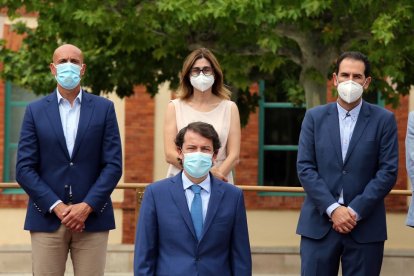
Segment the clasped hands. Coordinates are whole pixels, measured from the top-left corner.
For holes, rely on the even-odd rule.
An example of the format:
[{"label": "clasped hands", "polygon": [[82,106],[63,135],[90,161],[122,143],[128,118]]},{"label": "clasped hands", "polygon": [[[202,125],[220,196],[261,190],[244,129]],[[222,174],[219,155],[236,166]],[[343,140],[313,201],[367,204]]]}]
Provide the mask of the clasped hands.
[{"label": "clasped hands", "polygon": [[357,224],[357,217],[355,213],[351,210],[348,208],[344,206],[340,206],[334,210],[331,215],[331,219],[333,224],[332,227],[334,230],[342,234],[347,234],[351,232]]},{"label": "clasped hands", "polygon": [[55,206],[53,210],[58,217],[65,226],[74,232],[82,232],[85,227],[85,222],[87,218],[92,211],[92,208],[88,204],[83,202],[76,204],[71,205],[67,205],[62,202]]}]

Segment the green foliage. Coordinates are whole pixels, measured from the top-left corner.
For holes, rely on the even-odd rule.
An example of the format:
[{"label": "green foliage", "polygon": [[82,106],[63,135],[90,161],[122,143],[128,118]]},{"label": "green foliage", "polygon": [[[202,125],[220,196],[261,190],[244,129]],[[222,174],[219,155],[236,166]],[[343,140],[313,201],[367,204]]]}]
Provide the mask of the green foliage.
[{"label": "green foliage", "polygon": [[[28,33],[20,52],[12,52],[4,48],[0,49],[0,60],[4,65],[1,76],[38,93],[48,93],[54,88],[55,82],[48,69],[54,49],[62,43],[73,43],[84,51],[87,74],[81,82],[95,94],[114,92],[121,97],[130,96],[134,85],[144,84],[152,95],[157,94],[159,84],[169,80],[173,88],[178,86],[178,75],[184,59],[190,51],[198,47],[208,47],[216,54],[223,68],[226,82],[235,93],[243,119],[257,106],[258,97],[247,92],[251,83],[262,79],[266,80],[266,90],[275,87],[273,93],[276,98],[303,104],[304,94],[311,95],[326,93],[323,85],[331,74],[335,58],[344,50],[358,50],[366,53],[372,62],[374,80],[372,89],[382,92],[382,97],[389,103],[398,103],[399,95],[395,93],[394,87],[402,94],[407,94],[414,81],[414,46],[412,42],[414,9],[412,0],[379,1],[285,0],[214,0],[205,1],[169,0],[81,0],[46,1],[42,0],[2,0],[0,7],[8,7],[8,14],[12,19],[19,18],[18,8],[25,7],[27,12],[36,12],[38,16],[38,27],[32,31],[20,23],[13,26],[18,33]],[[303,80],[313,81],[321,87],[320,91],[304,91]],[[277,81],[281,82],[277,89],[273,84]]]}]

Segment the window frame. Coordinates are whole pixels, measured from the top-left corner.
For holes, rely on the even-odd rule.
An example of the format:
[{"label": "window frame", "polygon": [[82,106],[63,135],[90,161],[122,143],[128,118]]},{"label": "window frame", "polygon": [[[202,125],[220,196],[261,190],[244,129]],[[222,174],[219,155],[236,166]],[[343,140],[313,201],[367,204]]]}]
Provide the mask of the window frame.
[{"label": "window frame", "polygon": [[[11,166],[16,164],[11,164],[11,160],[10,155],[13,150],[17,151],[18,146],[18,142],[11,141],[11,134],[12,110],[13,107],[21,108],[25,108],[32,101],[12,101],[12,85],[13,85],[11,81],[5,81],[5,99],[4,108],[5,112],[4,117],[4,141],[3,164],[3,182],[15,182],[15,179],[11,179],[10,172]],[[2,194],[25,194],[24,190],[21,188],[10,188],[6,189],[3,189]]]},{"label": "window frame", "polygon": [[[265,84],[265,80],[259,80],[259,97],[260,95],[259,104],[259,139],[258,170],[259,168],[258,177],[258,186],[264,186],[264,157],[265,151],[293,151],[297,152],[298,148],[298,145],[264,145],[265,125],[265,110],[268,108],[296,108],[301,109],[304,107],[295,107],[292,103],[286,102],[266,102],[264,96]],[[305,193],[279,192],[259,192],[258,194],[262,196],[280,196],[299,197],[303,197]],[[287,187],[285,186],[273,186],[276,187]]]}]

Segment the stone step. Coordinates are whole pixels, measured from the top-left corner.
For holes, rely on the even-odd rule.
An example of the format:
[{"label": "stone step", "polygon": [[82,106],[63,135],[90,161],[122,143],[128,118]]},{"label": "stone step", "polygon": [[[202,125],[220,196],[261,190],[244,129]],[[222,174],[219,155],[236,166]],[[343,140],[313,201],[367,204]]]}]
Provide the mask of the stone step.
[{"label": "stone step", "polygon": [[[252,248],[253,272],[253,276],[276,276],[278,275],[291,276],[300,274],[300,263],[299,248]],[[0,276],[8,275],[13,276],[26,276],[31,275],[31,254],[30,245],[16,245],[12,246],[0,246]],[[133,267],[133,245],[110,245],[108,246],[105,276],[121,276],[132,275]],[[405,250],[389,249],[385,251],[381,276],[406,276],[413,275],[414,267],[414,250]],[[70,276],[74,275],[70,259],[69,257],[65,275]]]}]

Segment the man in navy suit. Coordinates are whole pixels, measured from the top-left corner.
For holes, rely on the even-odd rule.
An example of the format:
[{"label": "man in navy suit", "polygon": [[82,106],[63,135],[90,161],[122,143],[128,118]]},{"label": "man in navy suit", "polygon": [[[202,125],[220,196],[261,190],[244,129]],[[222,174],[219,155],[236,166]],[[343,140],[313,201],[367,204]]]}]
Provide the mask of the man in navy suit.
[{"label": "man in navy suit", "polygon": [[67,256],[70,252],[76,276],[104,275],[107,242],[109,230],[115,228],[113,208],[110,196],[122,174],[122,157],[120,137],[113,103],[106,99],[81,91],[80,80],[85,72],[86,66],[83,61],[83,55],[80,48],[66,43],[55,50],[50,68],[51,72],[57,81],[57,89],[51,94],[28,105],[24,116],[18,148],[16,170],[16,180],[29,196],[27,212],[24,228],[31,232],[33,271],[33,275],[64,275]]},{"label": "man in navy suit", "polygon": [[336,71],[333,75],[333,81],[338,91],[339,96],[336,103],[331,103],[308,110],[303,121],[299,142],[297,165],[298,175],[306,194],[296,231],[301,237],[301,275],[337,275],[340,261],[342,265],[342,273],[346,276],[379,275],[382,263],[384,243],[387,237],[384,199],[396,182],[398,163],[398,146],[396,120],[392,113],[378,106],[367,103],[361,99],[363,90],[367,89],[371,81],[370,64],[366,56],[358,52],[345,52],[337,60]]},{"label": "man in navy suit", "polygon": [[[184,128],[177,134],[175,142],[184,170],[176,176],[159,181],[148,186],[145,192],[140,212],[135,241],[134,276],[155,275],[165,275],[172,276],[193,275],[250,276],[252,272],[252,266],[245,207],[242,191],[238,188],[213,177],[209,171],[217,155],[220,145],[218,134],[210,124],[195,121]],[[200,203],[200,209],[196,208],[196,202]]]}]

